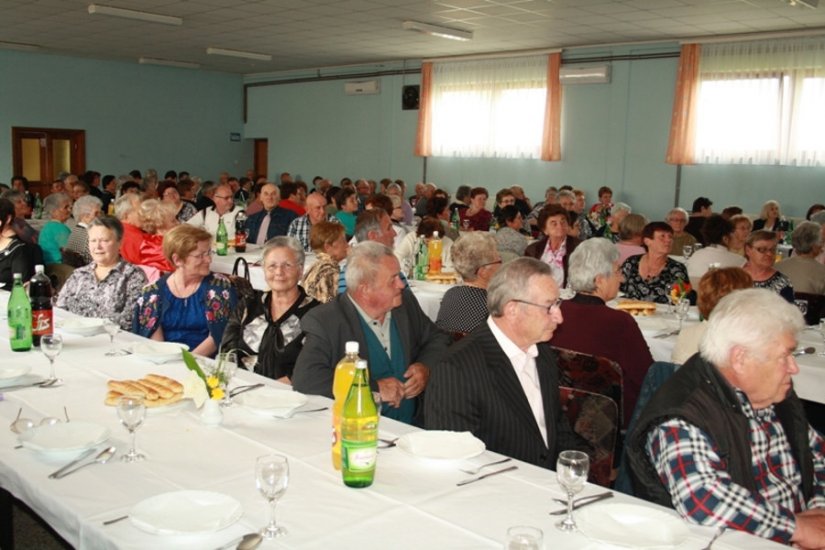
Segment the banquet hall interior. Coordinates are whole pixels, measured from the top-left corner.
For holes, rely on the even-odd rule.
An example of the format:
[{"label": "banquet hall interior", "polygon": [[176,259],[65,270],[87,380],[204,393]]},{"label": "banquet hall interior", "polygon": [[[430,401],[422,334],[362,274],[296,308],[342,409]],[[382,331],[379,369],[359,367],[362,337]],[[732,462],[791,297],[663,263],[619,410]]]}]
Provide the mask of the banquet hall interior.
[{"label": "banquet hall interior", "polygon": [[[800,221],[813,202],[823,202],[824,159],[785,162],[747,158],[725,161],[709,158],[684,162],[670,158],[684,46],[796,40],[825,40],[825,3],[813,0],[109,0],[105,6],[85,0],[1,0],[0,17],[0,182],[7,184],[22,167],[26,139],[43,134],[70,143],[73,150],[40,152],[70,158],[78,173],[88,170],[119,175],[134,169],[186,170],[204,180],[217,180],[221,173],[266,175],[271,182],[284,172],[307,182],[320,175],[336,184],[341,178],[402,179],[410,195],[415,182],[431,182],[453,194],[460,185],[496,190],[517,184],[533,202],[542,201],[546,187],[568,185],[585,190],[588,205],[597,201],[597,188],[609,185],[615,198],[654,220],[662,220],[674,205],[690,210],[695,197],[711,197],[718,209],[735,204],[755,218],[766,199],[780,200],[783,214]],[[533,154],[448,155],[422,149],[422,112],[418,101],[425,101],[425,67],[442,62],[496,61],[504,71],[524,57],[557,55],[560,62],[556,154],[552,161]],[[35,516],[17,508],[17,536],[38,548],[70,548]],[[45,197],[54,174],[44,174],[31,187]],[[825,125],[825,111],[819,109],[817,120]]]}]

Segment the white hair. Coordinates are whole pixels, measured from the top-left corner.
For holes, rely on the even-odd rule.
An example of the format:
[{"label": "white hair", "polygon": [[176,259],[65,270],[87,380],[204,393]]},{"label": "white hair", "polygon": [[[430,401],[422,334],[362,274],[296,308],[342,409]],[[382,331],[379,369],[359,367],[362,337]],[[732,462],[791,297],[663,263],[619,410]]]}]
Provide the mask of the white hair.
[{"label": "white hair", "polygon": [[353,293],[363,282],[373,281],[378,273],[381,259],[385,257],[390,257],[395,259],[395,255],[391,249],[380,243],[373,241],[364,241],[353,247],[348,256],[346,267],[345,278],[348,292]]},{"label": "white hair", "polygon": [[80,221],[83,217],[92,212],[97,208],[102,207],[102,201],[98,198],[92,195],[85,195],[76,200],[73,205],[72,214],[76,221]]},{"label": "white hair", "polygon": [[591,292],[597,289],[595,281],[598,276],[609,277],[613,272],[615,263],[619,257],[619,252],[617,248],[610,240],[603,238],[591,238],[579,244],[571,254],[568,272],[568,281],[572,290],[579,292]]},{"label": "white hair", "polygon": [[622,202],[618,202],[614,204],[610,212],[614,215],[622,211],[626,211],[628,214],[632,213],[632,208],[627,204]]},{"label": "white hair", "polygon": [[699,344],[700,353],[703,358],[721,368],[729,366],[729,358],[732,348],[739,346],[752,353],[764,353],[775,341],[777,335],[789,332],[795,334],[804,328],[804,320],[799,310],[776,293],[766,289],[747,289],[735,291],[722,298],[713,310],[708,322],[708,326]]}]

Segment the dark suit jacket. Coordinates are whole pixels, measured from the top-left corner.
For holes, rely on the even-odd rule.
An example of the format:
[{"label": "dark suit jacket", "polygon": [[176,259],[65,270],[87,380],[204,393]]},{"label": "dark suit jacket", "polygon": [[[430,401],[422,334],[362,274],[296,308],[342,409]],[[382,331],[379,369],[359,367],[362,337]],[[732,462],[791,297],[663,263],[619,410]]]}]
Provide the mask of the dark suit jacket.
[{"label": "dark suit jacket", "polygon": [[561,410],[559,396],[559,376],[555,356],[548,343],[539,343],[536,362],[543,401],[548,440],[546,445],[518,378],[512,365],[485,322],[451,348],[446,358],[432,369],[424,402],[425,428],[458,431],[469,431],[484,442],[489,450],[546,468],[554,468],[558,452],[569,449],[588,450],[586,443],[573,433]]},{"label": "dark suit jacket", "polygon": [[[287,235],[290,223],[299,216],[295,212],[277,206],[271,210],[270,223],[267,230],[266,241],[276,236],[283,236]],[[262,210],[250,216],[247,221],[247,241],[253,243],[257,242],[258,234],[264,218],[267,214],[267,210]]]},{"label": "dark suit jacket", "polygon": [[[360,348],[360,356],[369,360],[366,342],[358,314],[347,293],[338,295],[332,302],[314,308],[300,320],[306,337],[303,348],[296,362],[291,382],[295,390],[304,393],[333,397],[332,392],[335,365],[344,355],[346,341],[358,341]],[[406,364],[420,362],[432,368],[443,356],[450,341],[450,336],[443,332],[425,315],[411,291],[405,290],[402,294],[402,305],[392,310],[392,317],[396,322],[406,357]]]}]

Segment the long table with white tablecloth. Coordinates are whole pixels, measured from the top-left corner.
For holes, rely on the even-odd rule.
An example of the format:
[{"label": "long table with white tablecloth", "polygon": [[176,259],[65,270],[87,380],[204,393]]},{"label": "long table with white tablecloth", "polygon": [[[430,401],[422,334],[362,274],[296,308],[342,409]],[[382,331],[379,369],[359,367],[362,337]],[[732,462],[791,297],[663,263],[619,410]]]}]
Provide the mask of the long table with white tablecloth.
[{"label": "long table with white tablecloth", "polygon": [[[57,373],[65,382],[53,389],[29,388],[4,393],[0,407],[0,486],[28,505],[76,548],[149,548],[200,549],[217,547],[265,524],[266,504],[254,486],[254,458],[275,451],[289,457],[291,473],[289,487],[278,506],[278,520],[290,530],[288,536],[264,544],[262,548],[500,548],[508,525],[531,524],[544,530],[546,549],[605,548],[587,537],[587,533],[562,534],[552,526],[557,518],[547,514],[560,506],[550,499],[564,496],[552,472],[519,462],[517,470],[462,487],[455,484],[469,476],[459,471],[456,463],[417,458],[396,447],[380,451],[375,484],[367,489],[347,489],[330,463],[330,411],[302,414],[283,420],[259,416],[236,404],[227,408],[222,426],[206,427],[192,404],[163,413],[150,414],[137,433],[138,448],[150,458],[143,463],[129,464],[114,460],[104,465],[94,465],[60,480],[47,479],[48,474],[62,465],[27,448],[15,449],[17,438],[7,427],[21,407],[26,417],[60,416],[65,405],[72,420],[96,422],[111,430],[110,442],[125,452],[128,434],[119,424],[114,408],[103,405],[107,379],[137,378],[153,371],[182,380],[189,374],[180,360],[157,366],[130,356],[111,358],[103,356],[110,346],[106,335],[83,337],[66,334],[64,350],[57,359]],[[134,505],[148,497],[179,489],[202,489],[229,495],[242,503],[243,516],[237,523],[210,535],[164,536],[143,532],[127,520],[104,527],[103,521],[127,514]],[[6,337],[0,337],[0,361],[31,365],[33,374],[45,376],[49,365],[40,351],[12,353]],[[740,533],[726,533],[716,548],[771,548],[777,545]],[[684,548],[699,548],[711,538],[712,529],[692,526]],[[416,429],[384,418],[380,437],[391,439]],[[278,384],[246,372],[237,375],[235,384],[263,381],[274,386]],[[124,347],[141,340],[132,334],[118,334],[116,344]],[[618,494],[613,501],[664,509]],[[480,464],[498,456],[486,451],[469,462]],[[327,399],[310,395],[309,405],[330,405]],[[4,312],[9,293],[0,292],[0,307]],[[603,489],[589,485],[584,493],[595,493]]]}]

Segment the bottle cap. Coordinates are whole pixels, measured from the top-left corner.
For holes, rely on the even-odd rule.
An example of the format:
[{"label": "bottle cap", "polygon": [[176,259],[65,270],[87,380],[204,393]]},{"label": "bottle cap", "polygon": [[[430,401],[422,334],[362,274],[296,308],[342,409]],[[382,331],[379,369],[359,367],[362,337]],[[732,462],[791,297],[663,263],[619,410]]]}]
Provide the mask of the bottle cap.
[{"label": "bottle cap", "polygon": [[44,271],[44,266],[40,264],[36,264],[38,265],[35,265],[35,272],[36,274],[43,273]]},{"label": "bottle cap", "polygon": [[360,359],[356,361],[356,369],[359,370],[363,370],[367,369],[367,361],[362,359]]},{"label": "bottle cap", "polygon": [[355,354],[359,353],[359,343],[356,341],[347,341],[345,344],[345,352],[348,354]]},{"label": "bottle cap", "polygon": [[434,231],[433,234],[433,238],[439,238],[439,233],[438,231]]}]

